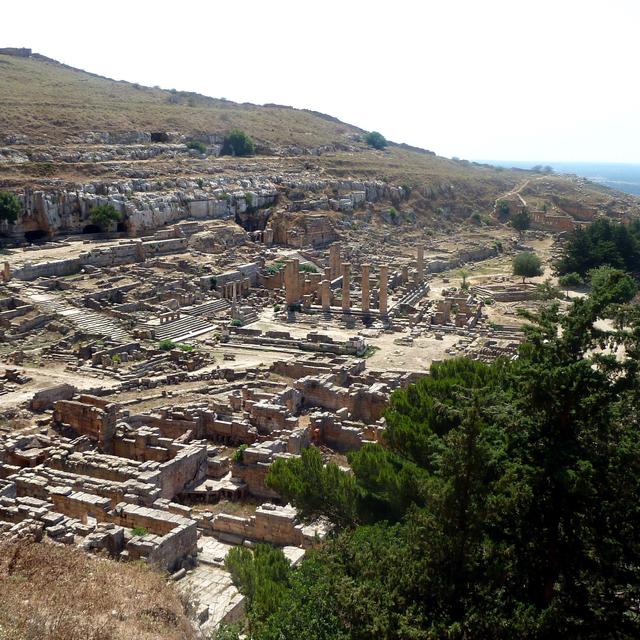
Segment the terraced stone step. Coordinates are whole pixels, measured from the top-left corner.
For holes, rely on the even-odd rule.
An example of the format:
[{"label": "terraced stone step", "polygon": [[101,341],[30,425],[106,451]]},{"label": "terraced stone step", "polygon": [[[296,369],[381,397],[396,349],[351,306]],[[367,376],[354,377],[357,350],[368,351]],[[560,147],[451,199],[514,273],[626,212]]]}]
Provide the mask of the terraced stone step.
[{"label": "terraced stone step", "polygon": [[220,299],[212,300],[202,304],[182,309],[183,312],[191,316],[208,316],[227,311],[231,306],[230,302],[223,298]]},{"label": "terraced stone step", "polygon": [[127,342],[133,339],[116,319],[89,309],[82,309],[72,306],[62,299],[50,294],[26,290],[26,295],[39,307],[49,313],[53,313],[62,317],[69,321],[79,329],[90,334],[109,338],[119,342]]},{"label": "terraced stone step", "polygon": [[169,339],[175,341],[185,340],[210,331],[216,327],[203,318],[187,315],[183,316],[172,322],[161,325],[147,325],[147,328],[154,329],[157,340],[162,340]]}]

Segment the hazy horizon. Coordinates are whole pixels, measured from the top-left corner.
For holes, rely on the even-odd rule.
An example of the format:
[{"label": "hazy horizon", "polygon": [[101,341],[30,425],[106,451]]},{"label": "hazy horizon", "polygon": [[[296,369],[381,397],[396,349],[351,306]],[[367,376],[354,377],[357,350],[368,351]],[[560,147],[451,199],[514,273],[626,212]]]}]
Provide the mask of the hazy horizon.
[{"label": "hazy horizon", "polygon": [[12,26],[2,45],[27,47],[69,65],[112,78],[152,86],[196,92],[237,102],[274,103],[322,112],[364,129],[380,131],[391,140],[425,148],[447,157],[474,158],[546,157],[547,162],[640,163],[640,86],[635,81],[636,25],[640,23],[640,5],[629,0],[612,0],[605,10],[601,3],[570,0],[561,4],[543,0],[530,12],[523,3],[491,0],[481,4],[465,1],[443,6],[408,2],[360,4],[329,1],[312,8],[287,0],[270,2],[220,0],[211,6],[185,0],[176,11],[174,3],[114,0],[108,4],[63,0],[55,3],[29,2],[5,6],[6,23]]},{"label": "hazy horizon", "polygon": [[548,161],[514,160],[479,160],[477,161],[507,168],[529,169],[538,165],[553,167],[555,173],[562,174],[574,174],[588,179],[593,182],[634,195],[640,196],[640,163],[610,163],[582,161],[573,162],[569,161],[558,161],[552,162]]}]

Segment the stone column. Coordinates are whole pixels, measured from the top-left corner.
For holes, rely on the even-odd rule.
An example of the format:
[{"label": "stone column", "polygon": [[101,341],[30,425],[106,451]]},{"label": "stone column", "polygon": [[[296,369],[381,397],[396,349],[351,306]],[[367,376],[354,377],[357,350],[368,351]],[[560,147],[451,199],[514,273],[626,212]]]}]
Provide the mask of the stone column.
[{"label": "stone column", "polygon": [[369,280],[370,264],[362,264],[362,282],[361,286],[362,302],[362,313],[368,313],[370,309],[370,285]]},{"label": "stone column", "polygon": [[297,266],[293,260],[288,260],[285,266],[284,272],[285,300],[287,305],[297,304],[298,300],[297,293],[298,289],[297,282],[298,275]]},{"label": "stone column", "polygon": [[10,263],[6,261],[3,263],[2,274],[2,279],[5,283],[10,281],[12,276],[11,271]]},{"label": "stone column", "polygon": [[331,279],[337,278],[340,274],[340,266],[341,262],[340,251],[341,247],[339,243],[335,243],[330,246],[329,264],[331,271]]},{"label": "stone column", "polygon": [[342,263],[342,309],[344,313],[349,312],[350,308],[350,271],[351,263]]},{"label": "stone column", "polygon": [[303,292],[303,278],[301,281],[301,277],[299,266],[299,259],[293,259],[293,276],[292,274],[294,284],[295,298],[296,303],[300,302]]},{"label": "stone column", "polygon": [[416,280],[418,284],[422,283],[424,280],[424,248],[420,245],[417,250],[416,276]]},{"label": "stone column", "polygon": [[321,300],[322,308],[324,312],[330,312],[330,299],[331,301],[330,292],[330,281],[326,279],[322,281],[320,286],[321,292]]},{"label": "stone column", "polygon": [[402,282],[406,284],[409,280],[408,266],[404,265],[406,266],[403,266],[401,271],[402,277]]},{"label": "stone column", "polygon": [[388,294],[388,266],[383,264],[380,268],[379,300],[379,311],[381,316],[387,316]]}]

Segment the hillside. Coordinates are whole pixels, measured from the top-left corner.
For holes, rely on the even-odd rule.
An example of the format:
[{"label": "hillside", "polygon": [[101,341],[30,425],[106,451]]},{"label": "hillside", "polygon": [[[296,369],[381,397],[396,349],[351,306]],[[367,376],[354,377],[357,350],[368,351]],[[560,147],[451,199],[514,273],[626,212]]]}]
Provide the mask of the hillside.
[{"label": "hillside", "polygon": [[27,543],[16,544],[1,542],[0,547],[0,637],[13,640],[134,640],[188,640],[196,637],[177,594],[166,584],[162,575],[140,564],[124,564],[94,557],[58,545]]},{"label": "hillside", "polygon": [[[326,115],[280,106],[241,104],[184,92],[168,91],[105,78],[67,66],[37,54],[24,57],[0,54],[0,146],[0,187],[20,194],[26,186],[49,191],[74,190],[90,181],[92,193],[110,190],[106,185],[136,177],[161,181],[142,188],[166,197],[166,180],[181,176],[195,184],[214,173],[235,180],[248,175],[259,185],[277,183],[281,174],[304,176],[304,190],[317,192],[318,179],[327,180],[349,181],[379,181],[412,189],[408,203],[426,226],[443,216],[450,221],[463,221],[475,212],[489,218],[498,199],[519,194],[523,198],[532,197],[531,206],[562,217],[577,215],[589,219],[595,215],[638,216],[638,199],[572,177],[549,176],[450,159],[404,145],[392,144],[384,151],[372,150],[361,139],[362,130]],[[245,159],[219,157],[220,144],[227,130],[241,128],[256,141],[257,156]],[[189,152],[184,143],[194,138],[209,145],[206,155]],[[188,188],[173,196],[183,199],[211,199],[211,193],[197,194]]]},{"label": "hillside", "polygon": [[0,59],[0,85],[4,88],[0,97],[0,129],[5,142],[24,136],[31,142],[48,144],[84,141],[87,132],[176,131],[186,134],[201,132],[222,132],[231,127],[239,127],[250,132],[256,140],[277,145],[300,145],[306,147],[346,143],[361,130],[331,118],[287,107],[240,104],[190,93],[168,91],[105,78],[66,66],[41,56],[26,58],[2,55]]}]

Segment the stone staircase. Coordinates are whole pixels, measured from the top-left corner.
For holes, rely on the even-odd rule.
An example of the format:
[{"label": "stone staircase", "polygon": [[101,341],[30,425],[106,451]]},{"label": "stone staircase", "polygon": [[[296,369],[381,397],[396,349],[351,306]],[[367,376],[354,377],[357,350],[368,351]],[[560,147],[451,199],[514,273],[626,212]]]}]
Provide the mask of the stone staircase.
[{"label": "stone staircase", "polygon": [[204,316],[209,317],[226,311],[231,308],[231,303],[227,300],[223,298],[208,301],[202,304],[190,307],[186,307],[181,310],[182,312],[191,316]]},{"label": "stone staircase", "polygon": [[84,308],[78,308],[71,305],[59,297],[52,294],[27,290],[23,293],[30,298],[33,303],[46,312],[55,314],[69,321],[80,330],[89,334],[102,337],[107,337],[117,342],[130,342],[132,338],[118,320],[96,311]]},{"label": "stone staircase", "polygon": [[156,340],[164,340],[168,339],[174,341],[186,340],[207,332],[216,328],[208,320],[196,316],[184,315],[178,319],[168,323],[160,325],[146,325],[145,328],[154,329]]}]

